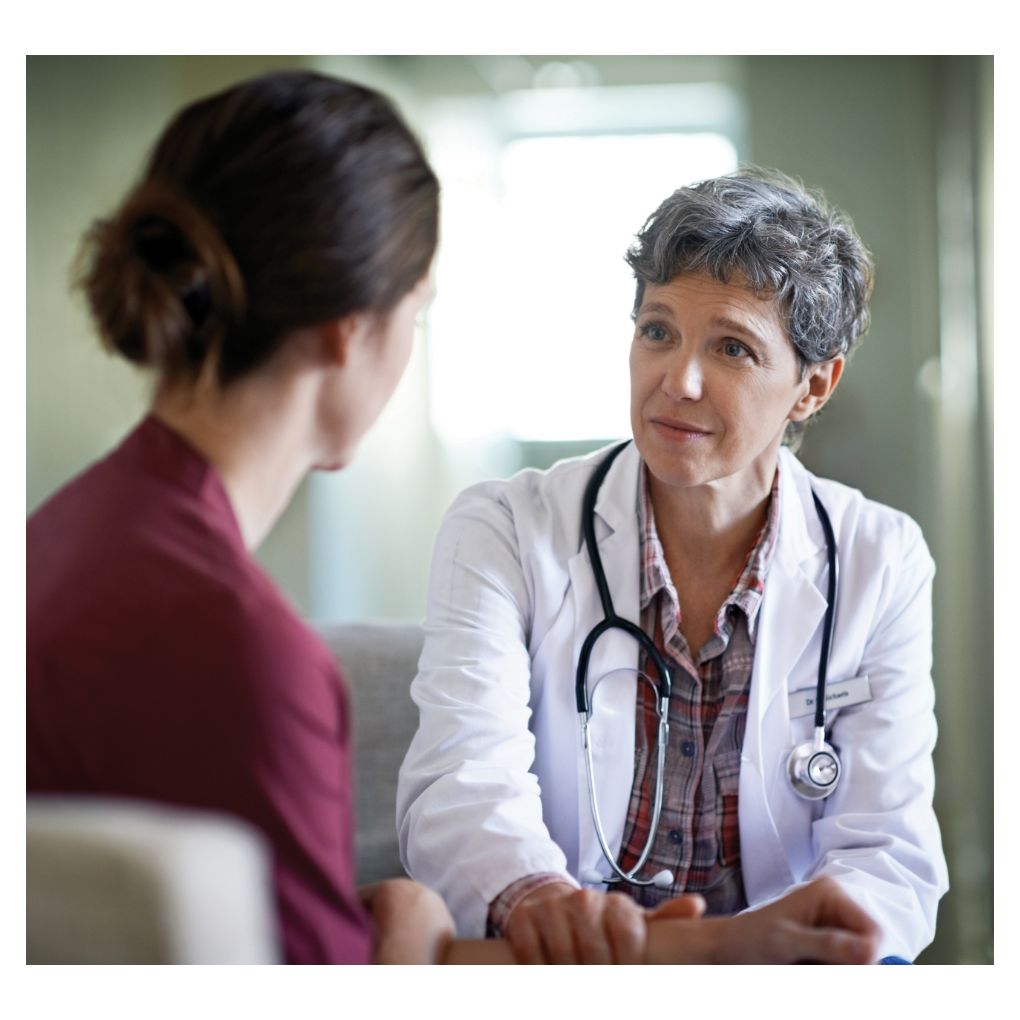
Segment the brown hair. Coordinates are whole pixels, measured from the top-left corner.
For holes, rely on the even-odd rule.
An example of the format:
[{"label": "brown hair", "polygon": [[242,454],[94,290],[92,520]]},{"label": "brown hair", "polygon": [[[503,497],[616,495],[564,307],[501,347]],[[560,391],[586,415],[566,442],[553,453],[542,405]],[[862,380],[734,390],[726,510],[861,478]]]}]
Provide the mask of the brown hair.
[{"label": "brown hair", "polygon": [[83,240],[81,281],[105,345],[137,364],[151,365],[165,375],[194,375],[212,351],[216,351],[218,378],[224,386],[268,360],[288,331],[360,311],[389,312],[426,272],[436,248],[438,224],[438,182],[414,136],[386,98],[366,87],[309,72],[284,72],[258,77],[188,106],[175,117],[157,143],[140,182],[111,217],[95,222]]}]

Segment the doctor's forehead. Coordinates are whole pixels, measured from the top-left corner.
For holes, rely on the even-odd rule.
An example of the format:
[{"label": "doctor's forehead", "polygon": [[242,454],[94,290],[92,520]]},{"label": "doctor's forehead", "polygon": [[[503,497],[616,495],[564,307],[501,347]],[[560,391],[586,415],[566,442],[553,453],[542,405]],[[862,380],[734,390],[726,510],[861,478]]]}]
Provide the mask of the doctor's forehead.
[{"label": "doctor's forehead", "polygon": [[672,317],[693,313],[706,317],[709,322],[722,328],[774,335],[777,331],[782,338],[786,338],[785,314],[778,301],[771,294],[757,292],[748,286],[743,277],[735,277],[726,283],[701,274],[682,274],[663,284],[646,284],[637,316],[655,314]]}]

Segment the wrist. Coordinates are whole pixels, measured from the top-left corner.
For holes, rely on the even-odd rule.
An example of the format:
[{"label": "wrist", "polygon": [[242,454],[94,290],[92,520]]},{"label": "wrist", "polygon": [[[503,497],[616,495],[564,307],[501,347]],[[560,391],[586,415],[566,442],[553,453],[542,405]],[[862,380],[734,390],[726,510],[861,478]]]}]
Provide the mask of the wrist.
[{"label": "wrist", "polygon": [[437,962],[447,965],[503,965],[517,963],[508,942],[501,939],[472,939],[468,940],[451,938],[442,949]]},{"label": "wrist", "polygon": [[555,881],[546,883],[528,893],[519,900],[515,908],[525,903],[533,904],[570,895],[577,891],[577,887],[565,882]]},{"label": "wrist", "polygon": [[508,932],[519,909],[525,905],[532,906],[571,895],[577,891],[576,887],[566,882],[556,881],[550,881],[543,884],[521,896],[513,904],[501,926],[504,933]]},{"label": "wrist", "polygon": [[574,888],[560,873],[537,872],[525,876],[512,882],[502,890],[490,904],[487,919],[487,934],[491,937],[500,937],[506,932],[510,916],[521,902],[538,889],[551,885],[567,885]]},{"label": "wrist", "polygon": [[689,964],[702,965],[722,962],[725,931],[727,920],[723,918],[695,919],[652,919],[648,920],[648,934],[646,954],[648,964]]}]

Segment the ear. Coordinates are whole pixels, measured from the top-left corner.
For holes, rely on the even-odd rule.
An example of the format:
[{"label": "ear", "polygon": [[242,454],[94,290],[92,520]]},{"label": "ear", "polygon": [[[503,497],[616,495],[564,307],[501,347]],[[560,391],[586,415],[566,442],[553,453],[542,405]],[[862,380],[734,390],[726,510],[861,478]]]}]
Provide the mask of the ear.
[{"label": "ear", "polygon": [[362,312],[355,312],[341,318],[326,321],[312,328],[319,353],[324,362],[333,367],[341,368],[346,367],[354,351],[372,331],[372,323],[369,315]]},{"label": "ear", "polygon": [[845,355],[838,355],[828,361],[810,365],[801,384],[801,394],[791,409],[787,419],[793,421],[805,421],[820,410],[831,396],[840,381],[845,363]]}]

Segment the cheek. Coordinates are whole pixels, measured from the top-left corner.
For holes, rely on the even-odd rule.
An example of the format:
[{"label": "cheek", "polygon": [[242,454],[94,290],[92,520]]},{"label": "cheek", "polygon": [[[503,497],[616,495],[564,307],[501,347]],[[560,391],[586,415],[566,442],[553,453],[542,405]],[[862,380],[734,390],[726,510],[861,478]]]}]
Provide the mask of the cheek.
[{"label": "cheek", "polygon": [[411,358],[414,346],[414,342],[416,334],[416,329],[413,321],[409,325],[406,332],[401,354],[400,365],[401,375],[407,367]]},{"label": "cheek", "polygon": [[642,361],[632,346],[629,358],[629,367],[630,389],[632,407],[638,407],[646,397],[649,389],[647,377],[647,370]]},{"label": "cheek", "polygon": [[414,330],[413,321],[400,326],[399,330],[388,338],[389,342],[385,360],[385,376],[391,390],[396,387],[403,375],[409,363],[413,345]]},{"label": "cheek", "polygon": [[629,383],[630,387],[630,415],[632,427],[636,429],[641,419],[641,414],[644,401],[640,380],[634,369],[633,363],[632,363]]}]

